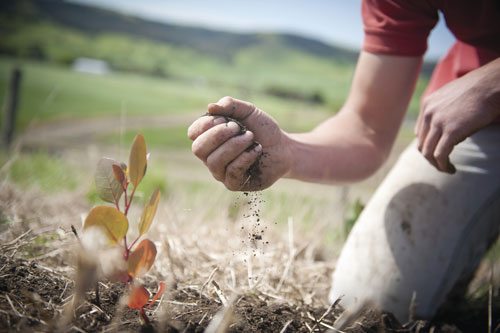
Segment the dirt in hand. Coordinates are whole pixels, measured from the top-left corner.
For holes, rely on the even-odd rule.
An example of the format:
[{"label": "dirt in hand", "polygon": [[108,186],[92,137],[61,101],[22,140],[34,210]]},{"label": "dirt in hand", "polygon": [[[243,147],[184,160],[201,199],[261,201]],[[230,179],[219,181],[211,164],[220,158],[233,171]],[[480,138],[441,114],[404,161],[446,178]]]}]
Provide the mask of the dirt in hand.
[{"label": "dirt in hand", "polygon": [[[250,167],[247,171],[245,179],[242,185],[242,189],[250,182],[252,188],[257,188],[262,189],[263,185],[261,178],[263,165],[263,159],[269,155],[264,150],[261,155],[257,159]],[[248,131],[248,128],[240,121],[234,118],[228,116],[224,116],[225,122],[234,122],[239,125],[240,130],[238,135],[242,135]],[[257,146],[261,143],[255,140],[250,146],[245,149],[245,152],[249,152],[253,150]],[[208,113],[204,115],[212,115]]]}]

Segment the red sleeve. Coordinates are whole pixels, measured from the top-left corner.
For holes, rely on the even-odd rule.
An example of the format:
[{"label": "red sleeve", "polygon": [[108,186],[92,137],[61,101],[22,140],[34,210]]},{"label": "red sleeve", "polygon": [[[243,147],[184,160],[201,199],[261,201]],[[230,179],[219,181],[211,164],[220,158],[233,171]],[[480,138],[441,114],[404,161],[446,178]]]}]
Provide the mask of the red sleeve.
[{"label": "red sleeve", "polygon": [[437,9],[424,0],[363,0],[362,5],[362,14],[365,35],[362,49],[367,52],[406,56],[420,56],[424,54],[427,48],[427,39],[430,32],[436,24],[439,18]]}]

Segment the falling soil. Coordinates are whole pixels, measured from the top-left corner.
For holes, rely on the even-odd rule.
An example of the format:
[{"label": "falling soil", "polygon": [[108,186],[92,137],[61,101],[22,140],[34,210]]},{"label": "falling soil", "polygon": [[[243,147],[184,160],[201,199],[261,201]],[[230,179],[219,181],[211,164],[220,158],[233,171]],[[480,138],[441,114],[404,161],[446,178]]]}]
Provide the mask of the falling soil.
[{"label": "falling soil", "polygon": [[[261,219],[261,213],[260,208],[263,201],[261,192],[243,192],[243,194],[247,200],[246,202],[247,208],[247,213],[243,214],[244,222],[247,226],[248,229],[247,232],[248,239],[253,246],[257,248],[257,242],[263,242],[264,238],[264,234],[267,228],[264,223]],[[241,230],[245,229],[244,225]],[[267,245],[270,242],[266,241]]]}]

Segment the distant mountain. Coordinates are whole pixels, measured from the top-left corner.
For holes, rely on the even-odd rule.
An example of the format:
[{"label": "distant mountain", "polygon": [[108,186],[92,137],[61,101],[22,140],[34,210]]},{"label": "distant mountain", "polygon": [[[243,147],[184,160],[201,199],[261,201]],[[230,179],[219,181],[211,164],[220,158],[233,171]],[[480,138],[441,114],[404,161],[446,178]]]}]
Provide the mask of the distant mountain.
[{"label": "distant mountain", "polygon": [[357,57],[357,52],[329,45],[316,40],[289,34],[276,34],[234,33],[155,22],[128,15],[122,14],[109,10],[56,0],[22,0],[14,1],[13,0],[0,3],[0,9],[5,13],[10,12],[14,15],[28,16],[30,20],[47,20],[90,34],[111,33],[119,33],[189,48],[218,57],[229,58],[242,49],[260,44],[272,37],[273,42],[278,43],[283,47],[322,57],[336,57],[345,60],[354,61]]}]

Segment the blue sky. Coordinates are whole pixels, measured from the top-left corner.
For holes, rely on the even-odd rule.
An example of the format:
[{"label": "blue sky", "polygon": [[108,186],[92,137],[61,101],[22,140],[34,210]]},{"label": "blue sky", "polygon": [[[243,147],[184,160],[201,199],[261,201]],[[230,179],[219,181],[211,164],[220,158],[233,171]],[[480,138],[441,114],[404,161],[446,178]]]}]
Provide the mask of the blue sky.
[{"label": "blue sky", "polygon": [[[310,37],[329,43],[359,50],[363,38],[362,23],[360,15],[360,8],[361,0],[256,0],[250,1],[230,0],[76,0],[70,1],[105,7],[153,20],[193,26],[206,27],[220,30],[242,32],[288,32]],[[439,23],[431,34],[426,59],[436,59],[443,55],[455,40],[441,19]]]}]

